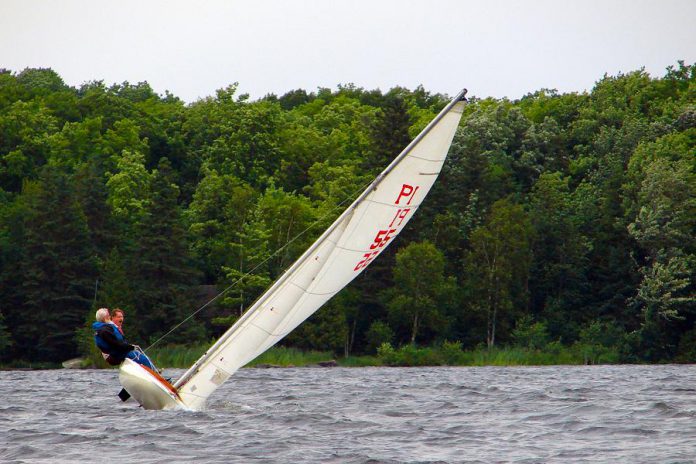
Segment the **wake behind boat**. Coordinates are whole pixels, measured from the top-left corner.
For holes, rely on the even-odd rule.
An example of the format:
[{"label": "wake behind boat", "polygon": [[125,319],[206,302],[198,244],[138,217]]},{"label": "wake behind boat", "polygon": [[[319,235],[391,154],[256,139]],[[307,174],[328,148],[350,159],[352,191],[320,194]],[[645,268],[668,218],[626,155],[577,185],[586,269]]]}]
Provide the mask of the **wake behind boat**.
[{"label": "wake behind boat", "polygon": [[155,372],[128,359],[121,365],[119,377],[124,389],[146,409],[162,409],[183,408],[195,410],[203,409],[209,396],[235,372],[281,340],[362,272],[399,234],[418,208],[433,185],[442,168],[463,112],[466,89],[458,94],[304,253],[172,386]]}]

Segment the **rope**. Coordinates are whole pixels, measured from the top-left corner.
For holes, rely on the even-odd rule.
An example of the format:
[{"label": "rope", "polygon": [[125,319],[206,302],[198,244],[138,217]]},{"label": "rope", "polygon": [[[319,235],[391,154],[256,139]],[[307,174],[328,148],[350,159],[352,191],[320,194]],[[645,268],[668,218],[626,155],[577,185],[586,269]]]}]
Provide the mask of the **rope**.
[{"label": "rope", "polygon": [[305,234],[311,229],[324,220],[333,212],[344,204],[349,200],[353,200],[358,194],[366,189],[373,182],[371,181],[360,188],[350,195],[324,215],[311,224],[305,229],[275,251],[249,271],[243,275],[183,320],[142,351],[145,352],[154,346],[200,312],[233,288],[246,277],[254,273],[260,267],[266,263],[272,258],[276,256],[283,250]]}]

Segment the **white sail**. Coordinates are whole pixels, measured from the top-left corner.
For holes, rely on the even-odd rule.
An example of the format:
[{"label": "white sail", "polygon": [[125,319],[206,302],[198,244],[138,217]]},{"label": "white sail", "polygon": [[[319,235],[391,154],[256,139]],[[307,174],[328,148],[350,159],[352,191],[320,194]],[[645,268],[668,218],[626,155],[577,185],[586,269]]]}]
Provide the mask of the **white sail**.
[{"label": "white sail", "polygon": [[210,395],[237,370],[255,358],[283,338],[362,272],[400,232],[418,208],[439,174],[448,152],[463,111],[464,89],[383,172],[327,230],[174,385],[183,403],[191,409],[201,409]]}]

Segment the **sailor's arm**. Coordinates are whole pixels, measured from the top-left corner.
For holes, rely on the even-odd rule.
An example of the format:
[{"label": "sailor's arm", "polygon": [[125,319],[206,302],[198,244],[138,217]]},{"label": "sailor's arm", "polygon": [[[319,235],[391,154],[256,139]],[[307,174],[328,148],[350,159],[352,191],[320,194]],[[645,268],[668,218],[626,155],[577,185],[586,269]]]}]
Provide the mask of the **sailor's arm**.
[{"label": "sailor's arm", "polygon": [[120,340],[116,337],[112,331],[105,327],[99,331],[99,334],[106,343],[110,346],[114,348],[119,351],[127,352],[133,350],[134,346],[130,344],[124,342]]}]

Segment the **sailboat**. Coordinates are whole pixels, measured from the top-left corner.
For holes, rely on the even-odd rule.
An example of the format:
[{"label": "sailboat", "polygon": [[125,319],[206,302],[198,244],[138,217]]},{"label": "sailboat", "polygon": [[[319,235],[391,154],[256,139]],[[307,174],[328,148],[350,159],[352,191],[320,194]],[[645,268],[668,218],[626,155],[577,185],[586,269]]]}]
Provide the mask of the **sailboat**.
[{"label": "sailboat", "polygon": [[323,233],[189,369],[172,385],[155,372],[128,359],[120,367],[119,378],[124,390],[146,409],[176,409],[203,410],[210,395],[235,372],[281,340],[366,269],[397,236],[417,210],[434,183],[442,168],[463,112],[466,92],[464,88]]}]

